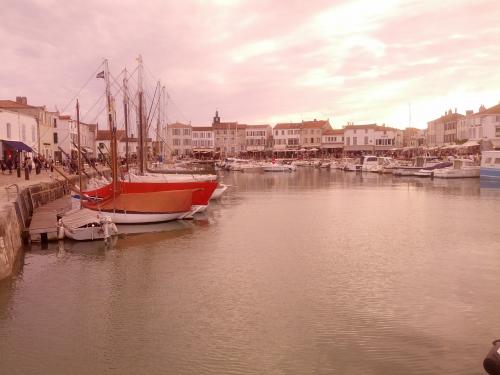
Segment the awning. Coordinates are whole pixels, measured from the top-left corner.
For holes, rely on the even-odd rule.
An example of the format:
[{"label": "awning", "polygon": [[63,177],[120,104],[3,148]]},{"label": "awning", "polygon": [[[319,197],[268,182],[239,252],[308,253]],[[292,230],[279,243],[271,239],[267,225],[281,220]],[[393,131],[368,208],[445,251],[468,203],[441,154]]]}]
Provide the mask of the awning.
[{"label": "awning", "polygon": [[33,152],[32,148],[31,148],[22,142],[18,141],[11,141],[3,140],[1,141],[5,144],[4,145],[13,150],[18,151],[22,151]]},{"label": "awning", "polygon": [[480,146],[478,142],[473,140],[470,140],[466,142],[459,146],[460,148],[475,147]]}]

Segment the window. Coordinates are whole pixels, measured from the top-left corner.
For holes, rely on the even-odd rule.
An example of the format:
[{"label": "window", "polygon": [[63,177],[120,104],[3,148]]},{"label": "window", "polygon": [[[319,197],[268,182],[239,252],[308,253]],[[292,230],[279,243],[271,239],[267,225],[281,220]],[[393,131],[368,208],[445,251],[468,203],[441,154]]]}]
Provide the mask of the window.
[{"label": "window", "polygon": [[489,156],[487,159],[486,157],[485,164],[490,164],[491,163],[491,159]]},{"label": "window", "polygon": [[172,132],[173,135],[180,135],[181,133],[180,134],[180,129],[173,129]]},{"label": "window", "polygon": [[357,137],[353,137],[353,145],[357,145]]},{"label": "window", "polygon": [[56,128],[57,128],[57,120],[55,117],[53,120],[53,127]]},{"label": "window", "polygon": [[495,164],[496,164],[500,165],[500,158],[495,158]]},{"label": "window", "polygon": [[346,137],[346,145],[348,145],[349,147],[350,143],[350,137]]},{"label": "window", "polygon": [[10,139],[12,135],[11,134],[11,125],[12,124],[8,123],[6,125],[7,130],[6,128],[7,132],[7,138],[9,138]]},{"label": "window", "polygon": [[190,129],[183,129],[183,135],[190,135]]},{"label": "window", "polygon": [[364,139],[364,144],[367,145],[368,143],[368,136],[365,136]]},{"label": "window", "polygon": [[180,146],[181,142],[180,143],[180,139],[173,139],[172,142],[173,145],[176,146]]},{"label": "window", "polygon": [[495,137],[500,137],[500,126],[496,126],[495,131]]}]

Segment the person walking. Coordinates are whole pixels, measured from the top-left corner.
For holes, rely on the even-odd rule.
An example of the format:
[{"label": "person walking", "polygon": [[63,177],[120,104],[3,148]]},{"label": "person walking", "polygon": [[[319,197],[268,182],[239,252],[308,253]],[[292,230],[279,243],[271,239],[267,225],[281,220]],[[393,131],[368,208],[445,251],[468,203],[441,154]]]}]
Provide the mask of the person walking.
[{"label": "person walking", "polygon": [[12,157],[13,156],[9,155],[7,160],[6,162],[6,166],[9,171],[9,174],[13,174],[12,173],[13,164]]}]

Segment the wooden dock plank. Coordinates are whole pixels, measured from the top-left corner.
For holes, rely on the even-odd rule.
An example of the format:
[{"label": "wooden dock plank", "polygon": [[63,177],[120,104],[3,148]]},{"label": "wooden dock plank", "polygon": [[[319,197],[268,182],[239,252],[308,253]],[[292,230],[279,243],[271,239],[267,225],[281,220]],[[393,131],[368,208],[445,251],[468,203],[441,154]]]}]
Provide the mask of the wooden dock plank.
[{"label": "wooden dock plank", "polygon": [[71,209],[71,201],[69,197],[63,197],[36,209],[32,217],[29,229],[30,236],[39,234],[48,233],[53,233],[57,232],[57,215],[65,212]]}]

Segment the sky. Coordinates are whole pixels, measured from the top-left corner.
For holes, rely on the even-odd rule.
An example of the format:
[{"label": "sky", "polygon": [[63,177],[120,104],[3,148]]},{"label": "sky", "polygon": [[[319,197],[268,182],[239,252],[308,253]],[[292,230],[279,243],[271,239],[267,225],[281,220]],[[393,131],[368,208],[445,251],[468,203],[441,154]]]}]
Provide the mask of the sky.
[{"label": "sky", "polygon": [[152,92],[155,80],[160,79],[168,92],[167,121],[189,122],[193,125],[210,125],[216,108],[222,120],[250,124],[266,124],[328,118],[333,126],[339,128],[349,122],[357,124],[376,123],[403,128],[410,125],[421,128],[450,109],[463,113],[469,109],[477,111],[480,105],[491,106],[500,103],[500,2],[496,0],[411,0],[391,1],[355,0],[351,1],[295,0],[176,0],[120,1],[87,0],[83,1],[17,0],[1,6],[0,21],[0,99],[13,99],[17,96],[27,96],[30,104],[41,105],[72,114],[74,97],[81,95],[80,104],[89,121],[94,114],[91,109],[103,92],[103,82],[93,77],[104,59],[108,59],[112,73],[117,77],[124,67],[133,72],[140,53],[145,65],[147,86]]}]

